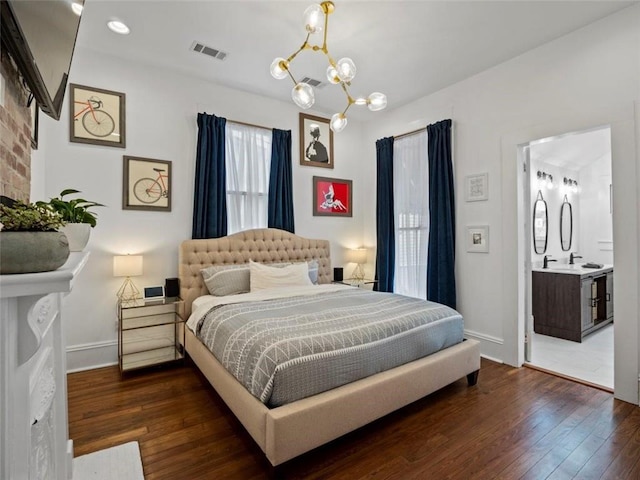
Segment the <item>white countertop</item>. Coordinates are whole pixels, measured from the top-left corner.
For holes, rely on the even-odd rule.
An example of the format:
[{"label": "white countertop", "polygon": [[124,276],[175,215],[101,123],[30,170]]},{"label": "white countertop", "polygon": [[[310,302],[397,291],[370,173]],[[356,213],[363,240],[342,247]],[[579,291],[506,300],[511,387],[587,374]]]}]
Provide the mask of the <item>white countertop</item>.
[{"label": "white countertop", "polygon": [[558,264],[553,262],[549,264],[547,269],[540,267],[532,268],[533,272],[547,273],[564,274],[585,276],[596,276],[613,271],[613,265],[605,264],[600,268],[583,268],[584,263],[571,265],[567,264]]}]

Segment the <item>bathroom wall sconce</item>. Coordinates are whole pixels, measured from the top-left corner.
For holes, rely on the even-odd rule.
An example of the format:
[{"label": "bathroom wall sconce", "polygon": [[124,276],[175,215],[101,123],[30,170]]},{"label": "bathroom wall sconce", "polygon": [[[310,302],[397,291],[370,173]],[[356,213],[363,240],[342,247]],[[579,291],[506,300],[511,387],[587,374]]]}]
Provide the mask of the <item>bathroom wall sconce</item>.
[{"label": "bathroom wall sconce", "polygon": [[553,188],[553,177],[552,175],[542,171],[537,171],[537,175],[538,183],[541,188],[544,187],[551,189]]},{"label": "bathroom wall sconce", "polygon": [[577,181],[570,178],[564,177],[563,182],[564,192],[567,193],[578,193],[578,183]]}]

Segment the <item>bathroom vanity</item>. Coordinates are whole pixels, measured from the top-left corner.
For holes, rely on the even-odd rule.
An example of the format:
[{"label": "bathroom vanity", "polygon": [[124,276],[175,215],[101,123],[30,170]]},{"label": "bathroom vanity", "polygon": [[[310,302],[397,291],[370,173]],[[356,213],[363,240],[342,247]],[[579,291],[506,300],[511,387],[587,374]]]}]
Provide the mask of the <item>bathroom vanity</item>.
[{"label": "bathroom vanity", "polygon": [[534,318],[534,329],[536,333],[579,342],[587,335],[608,324],[613,321],[613,265],[606,265],[598,269],[583,268],[582,264],[571,265],[561,264],[546,269],[534,268],[532,272],[532,311]]}]

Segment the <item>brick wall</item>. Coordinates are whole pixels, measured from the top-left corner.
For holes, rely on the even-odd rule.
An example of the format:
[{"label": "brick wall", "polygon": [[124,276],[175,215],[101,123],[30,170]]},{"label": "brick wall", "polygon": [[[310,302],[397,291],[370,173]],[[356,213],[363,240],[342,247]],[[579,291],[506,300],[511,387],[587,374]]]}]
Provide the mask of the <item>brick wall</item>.
[{"label": "brick wall", "polygon": [[31,167],[31,112],[27,107],[28,91],[22,85],[22,81],[12,60],[3,49],[1,60],[0,72],[4,78],[4,105],[0,105],[0,194],[16,199],[28,202],[30,195]]}]

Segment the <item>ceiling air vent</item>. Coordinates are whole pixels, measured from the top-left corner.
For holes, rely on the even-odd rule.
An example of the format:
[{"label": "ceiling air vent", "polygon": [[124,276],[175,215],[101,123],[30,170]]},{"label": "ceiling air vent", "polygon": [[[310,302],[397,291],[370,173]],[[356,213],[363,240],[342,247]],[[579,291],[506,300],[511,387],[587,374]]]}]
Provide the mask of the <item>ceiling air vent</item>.
[{"label": "ceiling air vent", "polygon": [[228,54],[220,50],[207,46],[202,43],[195,41],[191,46],[191,50],[215,58],[219,60],[224,60]]},{"label": "ceiling air vent", "polygon": [[326,84],[318,80],[308,77],[304,77],[300,82],[302,83],[306,83],[313,87],[319,88],[323,88]]}]

